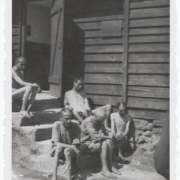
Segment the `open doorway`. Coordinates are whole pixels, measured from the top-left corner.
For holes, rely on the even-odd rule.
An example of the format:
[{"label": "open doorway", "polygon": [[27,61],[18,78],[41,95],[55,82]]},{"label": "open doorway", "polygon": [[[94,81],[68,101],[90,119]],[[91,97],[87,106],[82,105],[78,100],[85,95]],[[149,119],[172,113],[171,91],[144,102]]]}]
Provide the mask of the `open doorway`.
[{"label": "open doorway", "polygon": [[25,76],[26,81],[31,82],[35,82],[40,85],[43,90],[49,90],[49,86],[48,82],[50,62],[50,54],[51,32],[51,16],[50,18],[51,2],[53,0],[45,0],[41,1],[37,1],[29,2],[27,3],[26,24],[26,34],[25,51],[25,55],[28,64],[26,69]]}]

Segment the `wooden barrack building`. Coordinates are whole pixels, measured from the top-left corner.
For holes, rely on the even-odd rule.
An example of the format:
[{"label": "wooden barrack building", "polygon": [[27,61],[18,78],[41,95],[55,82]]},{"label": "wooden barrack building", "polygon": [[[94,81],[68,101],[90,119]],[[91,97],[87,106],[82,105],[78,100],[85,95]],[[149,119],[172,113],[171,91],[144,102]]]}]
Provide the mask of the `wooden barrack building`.
[{"label": "wooden barrack building", "polygon": [[52,95],[62,98],[65,91],[71,89],[73,76],[79,75],[84,77],[84,88],[87,94],[94,102],[95,106],[100,106],[106,104],[112,104],[115,109],[118,101],[122,98],[127,104],[128,113],[134,118],[135,122],[139,120],[146,120],[157,125],[162,123],[167,117],[167,113],[169,110],[169,68],[170,64],[169,59],[169,22],[170,0],[40,0],[13,0],[13,13],[12,32],[13,44],[12,48],[13,52],[13,64],[15,58],[20,55],[24,55],[28,61],[28,65],[25,79],[39,83],[45,90],[49,90]]}]

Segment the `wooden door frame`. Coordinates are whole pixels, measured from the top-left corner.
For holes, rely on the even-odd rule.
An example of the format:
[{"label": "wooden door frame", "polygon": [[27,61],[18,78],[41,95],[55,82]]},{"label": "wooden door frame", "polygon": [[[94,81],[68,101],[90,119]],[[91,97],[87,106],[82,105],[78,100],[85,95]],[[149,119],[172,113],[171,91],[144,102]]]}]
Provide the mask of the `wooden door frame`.
[{"label": "wooden door frame", "polygon": [[122,91],[122,99],[125,104],[127,104],[127,94],[128,78],[128,58],[129,52],[128,54],[129,42],[129,18],[130,0],[124,0],[124,34],[123,41],[124,39],[123,46],[123,62],[122,66],[123,68],[123,72],[122,76],[123,74]]},{"label": "wooden door frame", "polygon": [[20,33],[19,48],[19,56],[25,56],[25,49],[26,33],[26,22],[27,6],[27,0],[20,0],[20,10],[19,14],[20,18],[20,29],[19,27],[20,32],[19,35]]}]

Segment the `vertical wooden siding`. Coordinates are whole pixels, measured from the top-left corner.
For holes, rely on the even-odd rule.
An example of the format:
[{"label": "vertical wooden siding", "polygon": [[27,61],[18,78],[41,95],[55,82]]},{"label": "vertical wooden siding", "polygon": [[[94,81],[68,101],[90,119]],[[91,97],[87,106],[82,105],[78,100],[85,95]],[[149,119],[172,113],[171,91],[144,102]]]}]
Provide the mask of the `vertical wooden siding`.
[{"label": "vertical wooden siding", "polygon": [[[119,23],[119,19],[123,21],[124,8],[123,10],[123,1],[115,0],[100,0],[96,1],[92,0],[81,1],[83,0],[72,1],[72,2],[68,9],[68,15],[72,16],[73,22],[78,26],[78,32],[74,34],[76,45],[76,51],[75,55],[77,59],[83,56],[83,60],[84,66],[83,70],[85,87],[84,85],[85,91],[89,97],[94,101],[95,106],[101,106],[105,104],[112,104],[114,107],[120,99],[122,94],[122,70],[123,38],[123,27],[122,30],[122,35],[120,32],[114,35],[103,36],[103,27],[106,26],[106,23]],[[78,72],[78,65],[76,65],[77,70]]]},{"label": "vertical wooden siding", "polygon": [[127,95],[127,101],[128,111],[134,118],[141,119],[153,120],[154,119],[163,121],[166,117],[166,113],[169,109],[169,8],[169,0],[130,0],[129,23],[130,30],[129,28],[128,60],[128,72]]}]

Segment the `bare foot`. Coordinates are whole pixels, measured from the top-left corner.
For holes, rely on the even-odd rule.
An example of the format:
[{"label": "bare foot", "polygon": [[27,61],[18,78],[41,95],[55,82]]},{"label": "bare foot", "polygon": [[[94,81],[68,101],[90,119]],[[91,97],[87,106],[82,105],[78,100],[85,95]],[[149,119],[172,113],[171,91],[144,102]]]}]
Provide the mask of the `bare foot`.
[{"label": "bare foot", "polygon": [[32,117],[33,115],[34,117],[34,113],[30,112],[27,113]]},{"label": "bare foot", "polygon": [[118,178],[110,172],[108,171],[102,170],[101,173],[102,175],[108,178],[109,178],[113,179]]},{"label": "bare foot", "polygon": [[115,169],[117,168],[112,167],[112,172],[113,172],[118,175],[122,175],[121,174],[120,170]]},{"label": "bare foot", "polygon": [[19,112],[21,113],[20,114],[25,117],[29,119],[32,117],[28,114],[28,112],[24,110],[23,110]]}]

